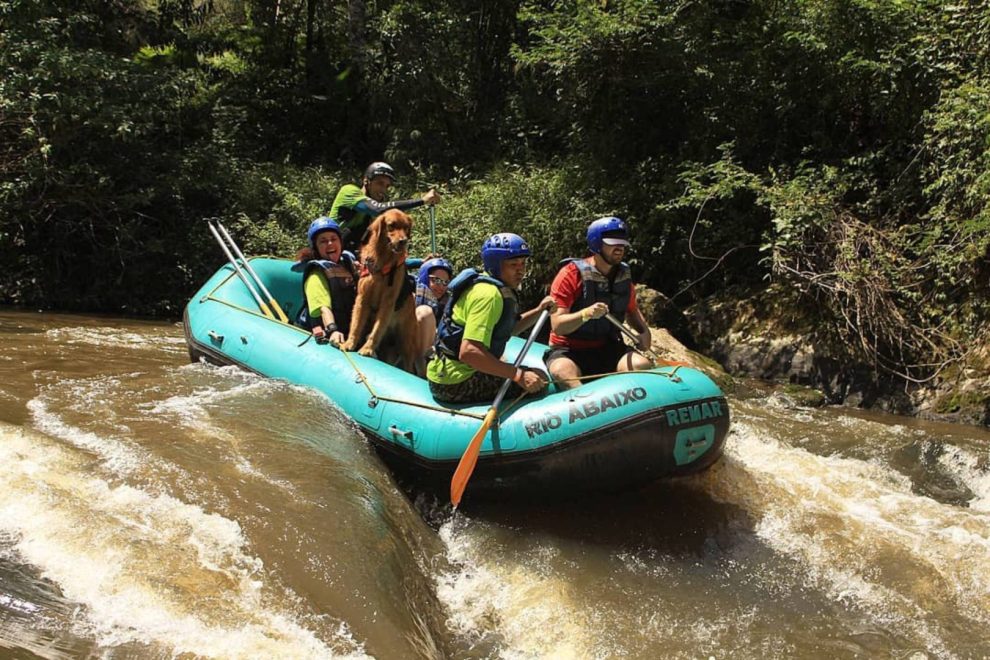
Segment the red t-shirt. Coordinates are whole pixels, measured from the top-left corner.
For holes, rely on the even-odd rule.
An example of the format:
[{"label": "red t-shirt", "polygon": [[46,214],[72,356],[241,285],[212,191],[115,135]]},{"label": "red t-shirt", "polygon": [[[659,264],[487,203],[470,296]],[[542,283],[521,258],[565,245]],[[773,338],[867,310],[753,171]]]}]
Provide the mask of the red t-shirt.
[{"label": "red t-shirt", "polygon": [[[551,286],[550,294],[560,308],[565,308],[572,312],[577,310],[571,308],[583,293],[583,285],[579,269],[575,263],[567,263],[556,275]],[[550,345],[581,349],[587,349],[600,348],[606,344],[606,339],[584,339],[565,336],[550,332]],[[630,281],[630,300],[626,310],[627,317],[637,310],[635,285]],[[587,257],[586,262],[593,263],[593,257]]]}]

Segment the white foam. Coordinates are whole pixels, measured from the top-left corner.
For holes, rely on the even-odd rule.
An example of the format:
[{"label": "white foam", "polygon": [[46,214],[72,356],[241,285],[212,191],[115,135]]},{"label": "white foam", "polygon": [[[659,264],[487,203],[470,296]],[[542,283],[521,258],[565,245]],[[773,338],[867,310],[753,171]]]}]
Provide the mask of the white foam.
[{"label": "white foam", "polygon": [[121,475],[132,473],[151,459],[146,452],[138,449],[120,439],[108,438],[76,427],[66,423],[57,415],[49,410],[46,395],[41,395],[29,401],[27,407],[37,428],[43,432],[66,441],[99,457],[106,467],[116,474]]},{"label": "white foam", "polygon": [[341,622],[328,642],[303,625],[286,605],[294,600],[271,586],[260,559],[250,553],[238,523],[166,495],[155,495],[127,485],[114,486],[85,472],[87,459],[43,437],[0,424],[0,531],[14,542],[13,549],[22,560],[37,567],[45,578],[57,583],[66,599],[83,604],[75,633],[91,637],[106,648],[134,642],[164,645],[178,654],[232,658],[292,658],[361,657],[364,653]]},{"label": "white foam", "polygon": [[958,479],[974,494],[969,503],[970,508],[977,511],[990,512],[990,467],[988,467],[986,457],[982,459],[973,452],[965,449],[945,444],[943,452],[938,456],[939,463]]},{"label": "white foam", "polygon": [[[593,656],[596,643],[584,604],[567,580],[552,573],[545,559],[555,552],[551,549],[538,549],[534,552],[521,553],[518,561],[501,557],[496,561],[486,549],[485,526],[476,520],[465,526],[463,521],[452,520],[443,524],[439,531],[453,569],[436,577],[437,595],[451,613],[448,624],[454,631],[470,639],[495,632],[503,642],[499,651],[503,658],[572,658]],[[536,565],[527,565],[526,560],[534,558]]]},{"label": "white foam", "polygon": [[[819,456],[774,440],[771,429],[736,421],[722,466],[707,477],[708,487],[715,498],[745,507],[756,522],[756,534],[774,549],[801,562],[811,582],[836,599],[866,611],[876,622],[909,630],[933,652],[948,654],[933,609],[959,610],[981,624],[990,625],[990,516],[913,494],[910,479],[878,463],[834,456]],[[894,573],[889,579],[875,569],[879,565]]]},{"label": "white foam", "polygon": [[0,593],[0,606],[12,610],[25,614],[34,614],[41,611],[40,607],[32,603],[15,598],[6,594]]},{"label": "white foam", "polygon": [[243,474],[264,482],[280,489],[292,496],[294,500],[301,503],[303,500],[298,491],[292,483],[286,480],[272,477],[257,468],[246,458],[238,455],[235,459],[235,466],[237,470]]},{"label": "white foam", "polygon": [[59,344],[76,345],[110,346],[116,348],[125,347],[129,349],[177,352],[185,351],[185,339],[181,336],[171,336],[163,333],[158,329],[150,330],[145,334],[114,327],[92,327],[78,326],[76,327],[63,327],[46,330],[45,335],[46,339]]}]

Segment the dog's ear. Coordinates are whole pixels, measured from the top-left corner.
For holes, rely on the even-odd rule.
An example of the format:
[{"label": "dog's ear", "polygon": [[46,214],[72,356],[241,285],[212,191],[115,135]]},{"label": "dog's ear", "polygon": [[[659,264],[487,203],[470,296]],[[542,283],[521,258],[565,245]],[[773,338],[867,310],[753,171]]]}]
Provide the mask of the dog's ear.
[{"label": "dog's ear", "polygon": [[387,215],[390,211],[377,217],[375,221],[376,229],[376,241],[378,248],[383,249],[388,245],[389,241]]},{"label": "dog's ear", "polygon": [[362,241],[360,251],[360,255],[363,262],[369,259],[374,259],[378,252],[379,248],[379,244],[380,224],[379,219],[375,218],[370,224],[365,231]]}]

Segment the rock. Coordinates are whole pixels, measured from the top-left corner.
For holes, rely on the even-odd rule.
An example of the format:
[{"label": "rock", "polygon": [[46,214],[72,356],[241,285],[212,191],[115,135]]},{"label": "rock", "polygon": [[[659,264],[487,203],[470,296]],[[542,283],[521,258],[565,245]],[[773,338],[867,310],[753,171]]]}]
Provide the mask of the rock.
[{"label": "rock", "polygon": [[665,295],[660,292],[638,284],[636,288],[638,306],[649,326],[666,329],[679,343],[693,350],[697,350],[697,344],[692,334],[689,322],[684,313],[673,304]]}]

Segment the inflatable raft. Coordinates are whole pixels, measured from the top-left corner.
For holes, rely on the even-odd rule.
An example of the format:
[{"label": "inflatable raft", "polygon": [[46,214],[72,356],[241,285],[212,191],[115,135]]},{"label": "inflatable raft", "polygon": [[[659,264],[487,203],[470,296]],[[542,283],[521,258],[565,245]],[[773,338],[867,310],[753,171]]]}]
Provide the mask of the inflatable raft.
[{"label": "inflatable raft", "polygon": [[[641,486],[656,479],[692,473],[707,468],[720,457],[729,426],[729,411],[723,393],[706,375],[689,367],[665,366],[653,370],[604,376],[567,391],[556,391],[552,384],[546,394],[502,403],[497,422],[486,436],[467,492],[470,497],[493,491],[501,495],[521,491],[616,490]],[[317,389],[350,417],[394,470],[440,490],[447,489],[456,466],[470,439],[479,429],[491,402],[469,405],[440,404],[434,400],[424,379],[372,358],[316,343],[307,331],[264,315],[230,264],[219,269],[192,298],[184,312],[185,332],[191,359],[233,366]],[[302,302],[301,276],[287,259],[254,258],[248,261],[290,319],[295,317]],[[523,363],[546,369],[541,358],[548,347],[535,342]],[[524,344],[522,339],[512,338],[503,359],[512,360]]]}]

